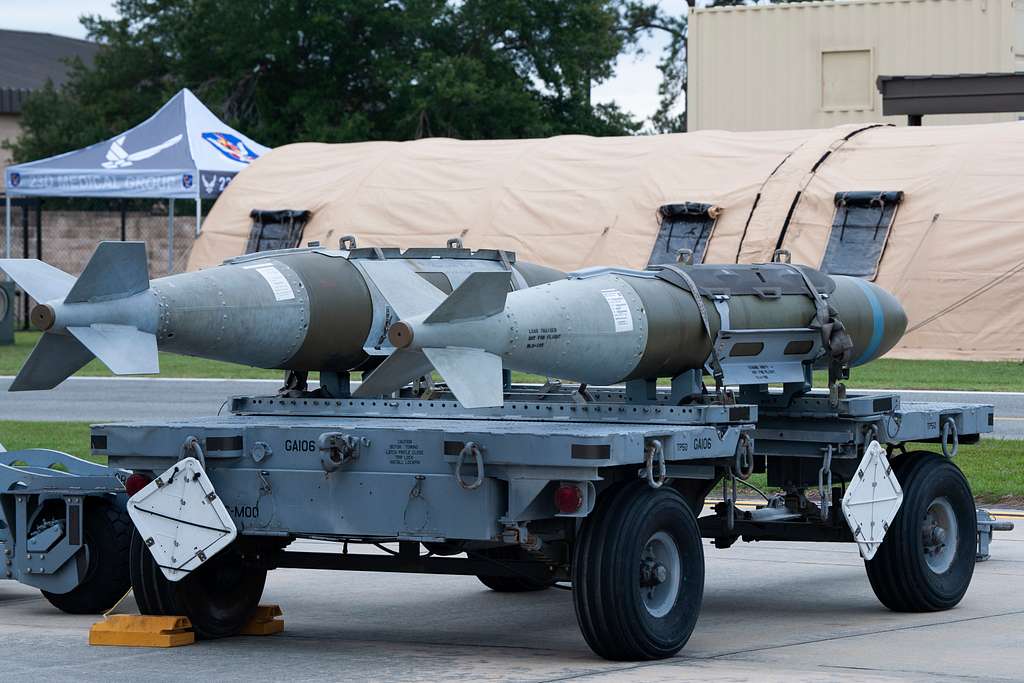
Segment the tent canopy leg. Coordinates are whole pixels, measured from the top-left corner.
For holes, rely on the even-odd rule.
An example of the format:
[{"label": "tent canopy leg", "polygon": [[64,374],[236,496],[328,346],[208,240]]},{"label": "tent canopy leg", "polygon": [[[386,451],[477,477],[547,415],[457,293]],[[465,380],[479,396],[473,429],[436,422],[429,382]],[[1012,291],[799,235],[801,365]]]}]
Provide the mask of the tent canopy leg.
[{"label": "tent canopy leg", "polygon": [[170,198],[168,206],[168,247],[167,264],[168,262],[167,275],[173,274],[174,268],[174,198]]},{"label": "tent canopy leg", "polygon": [[10,196],[5,194],[5,237],[4,258],[11,258],[11,251],[12,229],[11,214],[12,208]]}]

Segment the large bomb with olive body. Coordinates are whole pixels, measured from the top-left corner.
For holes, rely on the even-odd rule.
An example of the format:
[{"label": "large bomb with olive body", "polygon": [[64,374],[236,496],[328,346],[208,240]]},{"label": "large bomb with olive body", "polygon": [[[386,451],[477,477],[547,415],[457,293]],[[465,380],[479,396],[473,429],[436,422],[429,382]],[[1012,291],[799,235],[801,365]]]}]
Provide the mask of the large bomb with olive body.
[{"label": "large bomb with olive body", "polygon": [[464,405],[484,407],[502,404],[501,369],[512,369],[602,386],[630,380],[678,376],[687,371],[706,367],[714,343],[721,345],[716,352],[742,371],[738,383],[765,384],[794,379],[775,372],[780,367],[825,366],[832,357],[828,339],[817,342],[814,335],[823,328],[844,331],[843,364],[861,365],[882,355],[897,343],[905,331],[907,318],[899,302],[882,288],[861,279],[827,275],[810,268],[785,264],[674,266],[654,270],[594,269],[529,289],[508,293],[507,277],[499,273],[477,273],[430,314],[408,317],[390,326],[389,338],[397,350],[357,389],[357,395],[385,395],[418,376],[436,369]]},{"label": "large bomb with olive body", "polygon": [[[373,364],[371,359],[385,341],[386,326],[397,316],[368,273],[392,285],[416,286],[419,293],[403,311],[405,315],[429,311],[471,273],[487,271],[503,274],[507,286],[524,288],[565,276],[560,272],[531,264],[514,263],[514,255],[490,250],[472,252],[467,249],[370,249],[343,251],[315,248],[289,250],[244,256],[206,270],[150,280],[143,242],[103,242],[78,279],[35,259],[0,259],[0,267],[39,303],[31,313],[32,322],[45,333],[9,389],[13,391],[53,388],[96,356],[116,374],[142,374],[159,372],[157,350],[260,367],[310,371],[343,372]],[[366,267],[354,265],[360,256],[365,257]]]}]

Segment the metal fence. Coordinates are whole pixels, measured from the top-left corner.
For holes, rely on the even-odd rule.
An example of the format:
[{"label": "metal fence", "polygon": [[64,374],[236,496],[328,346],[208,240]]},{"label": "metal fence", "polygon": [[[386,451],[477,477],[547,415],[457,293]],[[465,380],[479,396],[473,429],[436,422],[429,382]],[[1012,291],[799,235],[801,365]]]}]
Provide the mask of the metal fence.
[{"label": "metal fence", "polygon": [[[150,276],[154,278],[185,271],[195,235],[194,202],[176,201],[173,221],[169,221],[167,201],[140,202],[136,201],[78,200],[45,200],[12,198],[12,222],[11,257],[37,258],[76,277],[81,273],[99,242],[106,240],[144,241],[147,245]],[[17,322],[19,329],[24,328],[29,303],[19,290]],[[5,208],[0,198],[0,257],[6,252],[4,229]]]}]

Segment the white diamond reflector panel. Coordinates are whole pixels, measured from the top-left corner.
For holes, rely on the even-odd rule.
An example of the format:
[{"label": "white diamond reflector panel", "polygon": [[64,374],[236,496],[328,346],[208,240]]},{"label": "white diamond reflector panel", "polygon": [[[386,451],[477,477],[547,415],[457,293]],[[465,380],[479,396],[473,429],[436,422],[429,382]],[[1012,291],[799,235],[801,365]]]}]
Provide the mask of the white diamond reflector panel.
[{"label": "white diamond reflector panel", "polygon": [[872,441],[867,447],[864,455],[842,500],[842,511],[858,545],[860,553],[865,560],[872,560],[899,509],[903,499],[902,489],[887,459],[884,448],[876,441]]},{"label": "white diamond reflector panel", "polygon": [[174,465],[128,500],[128,512],[142,538],[166,577],[171,581],[180,580],[234,541],[237,536],[237,530],[226,508],[215,492],[211,481],[196,458],[185,458]]}]

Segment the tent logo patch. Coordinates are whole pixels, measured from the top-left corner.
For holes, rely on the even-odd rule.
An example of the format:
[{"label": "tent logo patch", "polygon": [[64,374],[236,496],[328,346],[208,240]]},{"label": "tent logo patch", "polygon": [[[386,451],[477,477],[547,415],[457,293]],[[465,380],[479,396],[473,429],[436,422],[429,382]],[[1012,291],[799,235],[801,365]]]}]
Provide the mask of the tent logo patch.
[{"label": "tent logo patch", "polygon": [[12,172],[9,177],[9,183],[11,187],[19,187],[21,178],[20,173]]},{"label": "tent logo patch", "polygon": [[193,185],[193,178],[192,174],[183,174],[182,180],[182,184],[185,189],[190,189]]},{"label": "tent logo patch", "polygon": [[136,162],[152,157],[166,149],[175,145],[184,137],[181,133],[159,144],[136,152],[129,153],[124,147],[127,135],[123,135],[117,138],[112,142],[106,154],[106,161],[101,164],[104,169],[116,169],[130,167]]},{"label": "tent logo patch", "polygon": [[258,158],[258,154],[247,146],[244,141],[237,136],[229,133],[213,132],[204,132],[201,137],[212,145],[215,149],[228,158],[238,162],[247,164]]}]

